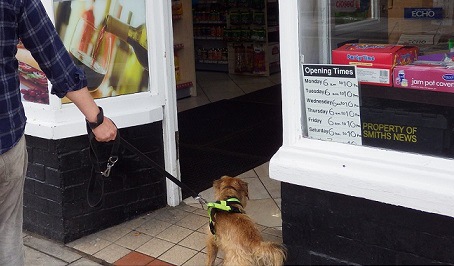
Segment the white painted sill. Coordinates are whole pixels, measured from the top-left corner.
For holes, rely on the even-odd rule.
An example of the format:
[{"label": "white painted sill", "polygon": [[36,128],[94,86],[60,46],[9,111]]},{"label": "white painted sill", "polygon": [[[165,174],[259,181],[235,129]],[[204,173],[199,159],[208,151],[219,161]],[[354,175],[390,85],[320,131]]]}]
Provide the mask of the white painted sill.
[{"label": "white painted sill", "polygon": [[303,139],[295,144],[281,147],[270,161],[270,178],[289,183],[366,199],[438,214],[454,217],[454,161],[449,159],[381,149],[308,139]]},{"label": "white painted sill", "polygon": [[[84,117],[74,104],[70,103],[59,106],[57,105],[48,105],[25,102],[23,102],[27,118],[27,122],[25,134],[46,139],[60,139],[83,135],[87,133]],[[123,128],[151,123],[163,120],[163,98],[148,92],[124,95],[96,100],[96,103],[103,108],[105,116],[111,118],[118,128]]]}]

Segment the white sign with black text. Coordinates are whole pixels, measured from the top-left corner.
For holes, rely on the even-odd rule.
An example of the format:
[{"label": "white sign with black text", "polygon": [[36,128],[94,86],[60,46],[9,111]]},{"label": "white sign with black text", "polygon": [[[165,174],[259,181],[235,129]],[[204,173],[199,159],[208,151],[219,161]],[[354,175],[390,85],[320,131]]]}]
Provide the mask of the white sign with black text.
[{"label": "white sign with black text", "polygon": [[308,130],[308,137],[311,138],[360,145],[362,144],[361,133],[359,94],[356,66],[336,65],[306,64],[302,64],[304,91],[304,97]]}]

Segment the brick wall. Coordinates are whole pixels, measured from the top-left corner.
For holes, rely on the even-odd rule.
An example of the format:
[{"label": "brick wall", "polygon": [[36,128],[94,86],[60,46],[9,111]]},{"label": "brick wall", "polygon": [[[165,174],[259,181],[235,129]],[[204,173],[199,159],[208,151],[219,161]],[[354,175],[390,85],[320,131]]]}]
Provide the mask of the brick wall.
[{"label": "brick wall", "polygon": [[289,250],[288,265],[305,265],[322,264],[326,265],[361,264],[399,265],[404,264],[417,264],[421,265],[436,264],[454,264],[454,218],[415,210],[368,200],[285,183],[282,183],[282,203],[283,239]]},{"label": "brick wall", "polygon": [[[87,136],[81,136],[58,140],[49,140],[35,137],[27,136],[27,147],[29,155],[29,161],[24,194],[24,229],[65,243],[131,219],[143,213],[161,208],[166,205],[166,195],[165,178],[155,170],[139,160],[134,154],[121,148],[120,160],[113,168],[109,180],[105,181],[104,199],[101,205],[97,207],[90,207],[87,202],[87,186],[91,171]],[[120,130],[120,135],[160,165],[164,165],[163,149],[162,124],[160,122]]]}]

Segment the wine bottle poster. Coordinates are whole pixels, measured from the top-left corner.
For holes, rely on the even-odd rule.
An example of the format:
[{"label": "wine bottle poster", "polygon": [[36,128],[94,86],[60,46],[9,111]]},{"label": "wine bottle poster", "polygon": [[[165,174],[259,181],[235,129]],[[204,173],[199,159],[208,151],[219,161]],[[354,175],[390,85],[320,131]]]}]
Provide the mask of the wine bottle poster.
[{"label": "wine bottle poster", "polygon": [[[102,98],[147,91],[149,82],[145,4],[145,0],[54,0],[55,26],[65,46],[76,64],[83,69],[87,77],[88,88],[94,98]],[[64,97],[63,102],[70,101]]]}]

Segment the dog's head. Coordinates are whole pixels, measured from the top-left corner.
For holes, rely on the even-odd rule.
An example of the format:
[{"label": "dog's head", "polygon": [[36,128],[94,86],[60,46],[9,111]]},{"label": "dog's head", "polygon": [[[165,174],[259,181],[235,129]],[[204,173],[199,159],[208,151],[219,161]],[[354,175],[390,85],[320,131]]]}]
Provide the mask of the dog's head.
[{"label": "dog's head", "polygon": [[225,200],[232,197],[237,198],[245,208],[249,197],[248,192],[248,183],[238,178],[231,177],[227,176],[224,176],[219,179],[213,182],[213,186],[215,194],[215,200]]}]

